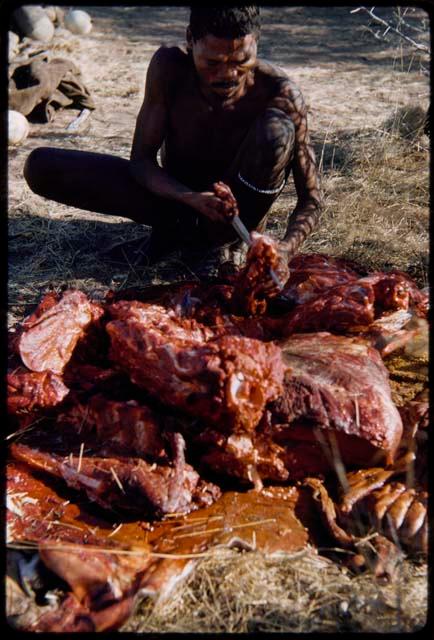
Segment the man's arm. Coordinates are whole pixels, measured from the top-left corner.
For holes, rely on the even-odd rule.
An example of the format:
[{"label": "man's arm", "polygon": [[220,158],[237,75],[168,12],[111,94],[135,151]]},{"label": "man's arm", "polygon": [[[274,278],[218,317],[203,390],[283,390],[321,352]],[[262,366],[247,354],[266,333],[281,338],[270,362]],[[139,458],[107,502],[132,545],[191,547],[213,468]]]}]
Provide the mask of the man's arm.
[{"label": "man's arm", "polygon": [[168,108],[164,83],[170,81],[170,75],[175,72],[171,58],[171,51],[164,47],[160,47],[151,59],[147,73],[144,99],[137,118],[130,158],[131,173],[138,183],[156,195],[183,203],[195,209],[212,220],[220,222],[225,220],[225,203],[212,192],[197,193],[193,191],[170,176],[166,170],[160,167],[157,161],[157,154],[162,144],[166,134],[168,117]]},{"label": "man's arm", "polygon": [[295,136],[293,166],[293,174],[297,197],[297,204],[289,219],[283,242],[290,255],[294,255],[307,237],[317,225],[323,208],[323,196],[321,191],[319,175],[316,164],[314,151],[310,139],[307,123],[307,109],[301,91],[289,80],[284,80],[281,85],[280,95],[274,99],[270,105],[279,108],[292,118],[295,129]]}]

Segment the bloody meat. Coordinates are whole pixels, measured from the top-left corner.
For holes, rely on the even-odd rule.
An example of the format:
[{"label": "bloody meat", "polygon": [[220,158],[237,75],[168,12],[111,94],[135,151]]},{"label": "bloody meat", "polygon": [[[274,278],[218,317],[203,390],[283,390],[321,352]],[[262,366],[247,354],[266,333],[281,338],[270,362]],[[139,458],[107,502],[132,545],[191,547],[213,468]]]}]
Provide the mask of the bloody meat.
[{"label": "bloody meat", "polygon": [[76,290],[68,290],[59,298],[51,294],[43,300],[38,308],[23,324],[23,331],[19,339],[18,346],[20,356],[25,366],[32,371],[39,372],[48,370],[61,375],[65,366],[69,361],[79,341],[84,337],[89,326],[96,322],[105,313],[101,306],[90,301],[84,293]]},{"label": "bloody meat", "polygon": [[69,390],[63,382],[62,378],[58,375],[50,371],[34,372],[29,371],[22,367],[18,371],[14,370],[7,374],[7,409],[10,414],[15,414],[23,411],[30,412],[35,410],[53,407],[61,403],[68,394]]},{"label": "bloody meat", "polygon": [[24,462],[33,468],[63,479],[69,487],[85,492],[90,500],[109,510],[134,513],[161,514],[174,512],[187,513],[193,509],[212,503],[220,494],[218,487],[202,481],[198,474],[185,460],[184,452],[185,444],[183,437],[177,433],[168,435],[171,449],[171,462],[164,464],[148,463],[144,459],[121,455],[99,456],[97,451],[90,455],[75,456],[54,454],[49,451],[15,442],[11,447],[11,453],[15,459]]},{"label": "bloody meat", "polygon": [[109,308],[114,319],[106,325],[111,339],[110,355],[113,362],[127,372],[133,383],[154,395],[163,403],[181,409],[187,413],[215,424],[228,431],[252,430],[260,420],[266,404],[280,394],[283,375],[283,366],[280,349],[274,344],[237,336],[214,337],[210,329],[194,321],[179,319],[167,311],[162,322],[163,310],[157,305],[149,305],[142,303],[118,303]]},{"label": "bloody meat", "polygon": [[268,236],[253,232],[251,236],[252,242],[248,252],[246,265],[237,276],[232,299],[232,306],[234,310],[244,315],[259,315],[265,313],[269,299],[279,293],[271,281],[270,270],[272,269],[283,286],[288,279],[289,273],[288,265],[279,254],[277,242]]},{"label": "bloody meat", "polygon": [[[292,260],[284,292],[293,310],[279,316],[268,314],[270,265],[282,280],[287,277],[276,261],[275,245],[255,236],[245,269],[232,284],[182,284],[140,301],[125,292],[109,296],[104,304],[95,304],[79,291],[47,295],[12,340],[14,352],[8,384],[10,410],[31,420],[34,415],[51,418],[39,427],[24,433],[10,448],[11,455],[30,471],[51,476],[62,487],[118,516],[145,515],[156,518],[175,513],[184,514],[214,502],[222,494],[219,487],[204,478],[236,478],[260,490],[264,483],[304,480],[318,500],[330,533],[343,547],[351,547],[355,539],[348,518],[372,512],[374,526],[392,539],[397,530],[405,549],[426,551],[426,491],[391,481],[398,447],[403,447],[401,418],[392,400],[388,376],[380,354],[406,339],[407,313],[426,316],[428,297],[405,275],[397,272],[366,274],[354,264],[324,256],[298,256]],[[68,554],[41,548],[41,556],[46,565],[69,582],[74,593],[37,628],[45,630],[115,629],[131,610],[129,583],[141,569],[118,562],[122,584],[112,606],[94,609],[91,566],[96,568],[98,586],[111,597],[110,587],[113,571],[96,550],[84,571],[70,572]],[[344,469],[350,481],[349,491],[335,508],[321,477],[327,480]],[[426,420],[426,402],[400,411],[407,422],[405,445],[418,433],[415,424]],[[381,535],[379,556],[386,558]],[[352,482],[351,473],[366,474]]]},{"label": "bloody meat", "polygon": [[281,346],[286,369],[282,394],[268,405],[268,410],[255,432],[241,439],[232,434],[228,437],[213,430],[205,430],[195,437],[203,452],[202,459],[203,466],[224,474],[229,474],[252,481],[272,480],[297,479],[309,474],[324,474],[335,468],[333,457],[348,466],[368,466],[380,460],[392,462],[402,434],[402,423],[400,415],[392,400],[387,371],[378,352],[358,339],[322,333],[294,335]]}]

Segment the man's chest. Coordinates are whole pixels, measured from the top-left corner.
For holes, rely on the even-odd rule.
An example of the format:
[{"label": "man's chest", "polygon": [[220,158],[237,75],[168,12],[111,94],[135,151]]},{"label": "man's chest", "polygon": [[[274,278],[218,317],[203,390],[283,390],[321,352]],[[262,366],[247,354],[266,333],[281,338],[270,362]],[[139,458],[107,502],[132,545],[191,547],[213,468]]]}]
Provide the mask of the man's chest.
[{"label": "man's chest", "polygon": [[192,156],[206,159],[213,155],[226,159],[234,154],[238,149],[250,128],[265,107],[258,102],[244,101],[230,109],[214,108],[204,100],[199,98],[195,100],[180,91],[169,111],[168,134],[168,141],[171,147]]}]

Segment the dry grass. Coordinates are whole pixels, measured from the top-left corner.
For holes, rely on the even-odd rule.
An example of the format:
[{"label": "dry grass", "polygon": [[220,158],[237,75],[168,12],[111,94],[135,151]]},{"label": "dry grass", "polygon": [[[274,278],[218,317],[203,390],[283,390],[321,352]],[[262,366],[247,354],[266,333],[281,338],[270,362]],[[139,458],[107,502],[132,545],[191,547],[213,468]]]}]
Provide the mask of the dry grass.
[{"label": "dry grass", "polygon": [[148,599],[140,605],[134,617],[123,627],[123,631],[200,633],[290,632],[294,633],[359,631],[388,633],[415,631],[425,625],[427,608],[426,567],[404,561],[395,584],[391,587],[377,584],[371,575],[352,576],[332,562],[310,552],[294,557],[266,557],[258,552],[237,552],[233,550],[219,550],[212,556],[202,561],[188,580],[170,594],[170,599],[155,603]]},{"label": "dry grass", "polygon": [[[349,134],[336,132],[326,144],[317,143],[317,154],[322,170],[322,182],[326,198],[326,206],[320,225],[303,246],[303,251],[320,252],[348,258],[361,263],[369,270],[401,269],[414,277],[421,287],[428,285],[429,219],[429,141],[419,126],[410,137],[401,134],[408,130],[403,123],[402,110],[388,115],[382,129],[367,129]],[[282,231],[285,212],[279,204],[274,208],[272,226]],[[411,107],[403,112],[413,112]]]},{"label": "dry grass", "polygon": [[[326,208],[319,227],[306,242],[302,251],[321,252],[345,257],[361,262],[368,269],[401,269],[411,274],[421,287],[428,284],[429,159],[427,138],[423,135],[405,139],[396,128],[391,128],[389,114],[382,129],[360,131],[350,135],[336,131],[326,144],[317,142],[317,153],[322,171],[322,180],[326,198]],[[36,196],[31,196],[11,208],[9,215],[9,325],[21,319],[39,299],[42,291],[54,287],[75,286],[95,296],[110,287],[115,289],[193,277],[187,267],[174,258],[163,262],[150,270],[145,264],[134,265],[126,259],[117,263],[110,262],[104,255],[99,255],[98,250],[122,241],[146,235],[148,230],[122,218],[112,218],[84,213],[64,206],[64,215],[51,215],[47,203]],[[294,194],[289,184],[272,211],[268,227],[269,233],[280,235],[283,231],[287,212],[294,204]]]}]

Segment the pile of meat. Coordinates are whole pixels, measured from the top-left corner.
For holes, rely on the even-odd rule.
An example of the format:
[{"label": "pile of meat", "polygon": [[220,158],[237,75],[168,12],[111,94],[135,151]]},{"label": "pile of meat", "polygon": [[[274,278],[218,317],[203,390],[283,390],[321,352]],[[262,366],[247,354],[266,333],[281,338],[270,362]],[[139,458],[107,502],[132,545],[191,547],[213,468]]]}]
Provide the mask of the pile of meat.
[{"label": "pile of meat", "polygon": [[[279,292],[267,285],[270,266],[277,268],[276,252],[269,240],[256,234],[245,269],[232,280],[221,283],[187,283],[107,294],[104,302],[95,302],[76,289],[46,295],[32,315],[11,335],[8,380],[8,407],[14,431],[20,434],[9,448],[11,457],[30,468],[57,478],[105,510],[155,518],[174,513],[185,513],[214,503],[227,485],[241,489],[301,481],[345,476],[341,525],[356,506],[367,504],[372,513],[378,501],[405,496],[406,510],[395,526],[404,525],[402,540],[407,546],[426,551],[426,478],[420,478],[409,494],[404,484],[387,485],[388,478],[394,476],[394,461],[403,454],[403,417],[409,414],[394,405],[384,358],[414,337],[414,318],[426,318],[429,299],[406,274],[397,271],[365,274],[357,265],[320,255],[299,255],[291,260],[284,288]],[[350,473],[365,474],[364,490],[353,496],[356,485]],[[427,406],[412,422],[412,442],[426,414]],[[384,472],[380,481],[368,482],[373,467]],[[386,506],[378,511],[378,528]]]}]

